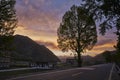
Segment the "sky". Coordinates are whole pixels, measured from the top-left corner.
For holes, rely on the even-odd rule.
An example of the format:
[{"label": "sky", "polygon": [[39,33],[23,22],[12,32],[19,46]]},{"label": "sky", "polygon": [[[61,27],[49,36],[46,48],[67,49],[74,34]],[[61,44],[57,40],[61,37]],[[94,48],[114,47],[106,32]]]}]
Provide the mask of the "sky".
[{"label": "sky", "polygon": [[[62,19],[62,17],[65,13],[65,12],[69,10],[72,5],[79,5],[81,4],[81,0],[16,0],[16,6],[15,4],[16,14],[18,18],[18,27],[16,29],[15,34],[17,34],[27,36],[34,40],[35,41],[39,44],[44,45],[50,49],[55,55],[60,56],[68,56],[71,54],[69,53],[63,53],[57,46],[57,30],[59,27],[60,23]],[[113,47],[116,43],[116,36],[112,33],[116,30],[113,29],[108,31],[105,36],[101,36],[98,32],[98,41],[92,50],[85,53],[83,54],[87,55],[89,54],[93,56],[102,52],[106,50],[114,50],[114,47]]]}]

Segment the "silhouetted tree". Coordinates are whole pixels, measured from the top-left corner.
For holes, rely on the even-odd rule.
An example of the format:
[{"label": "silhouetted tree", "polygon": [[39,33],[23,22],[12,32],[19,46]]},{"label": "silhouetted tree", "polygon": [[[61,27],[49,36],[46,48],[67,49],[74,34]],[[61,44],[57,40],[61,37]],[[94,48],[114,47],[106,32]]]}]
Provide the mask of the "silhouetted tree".
[{"label": "silhouetted tree", "polygon": [[116,55],[114,56],[115,58],[114,57],[115,61],[115,62],[120,63],[120,18],[119,20],[118,18],[116,27],[117,29],[117,33],[116,31],[117,39],[117,43],[115,47],[117,51],[116,50]]},{"label": "silhouetted tree", "polygon": [[78,65],[80,68],[82,63],[81,57],[81,53],[85,51],[87,48],[88,50],[92,49],[92,48],[97,41],[97,37],[96,26],[94,21],[92,17],[93,17],[92,15],[88,13],[86,9],[82,7],[80,7],[73,5],[70,10],[65,13],[62,19],[62,22],[61,22],[59,27],[57,31],[58,35],[58,41],[57,39],[58,45],[58,47],[63,51],[69,51],[69,50],[75,53],[76,55],[77,53],[77,57]]},{"label": "silhouetted tree", "polygon": [[0,50],[4,50],[8,49],[8,46],[10,46],[10,42],[11,42],[13,37],[12,37],[14,33],[15,30],[13,29],[15,29],[17,24],[17,20],[15,10],[14,8],[15,4],[16,1],[14,0],[0,0],[0,43],[1,47],[0,45]]},{"label": "silhouetted tree", "polygon": [[113,59],[110,51],[104,51],[102,54],[105,59],[107,63],[109,63],[113,62]]},{"label": "silhouetted tree", "polygon": [[83,6],[92,14],[93,14],[93,16],[94,20],[98,21],[98,22],[100,29],[100,33],[104,35],[106,31],[107,30],[112,29],[112,27],[116,26],[117,20],[119,18],[120,14],[120,8],[119,10],[120,4],[120,0],[84,0],[85,2]]},{"label": "silhouetted tree", "polygon": [[120,19],[117,20],[117,25],[116,26],[117,30],[116,34],[118,37],[116,48],[120,53]]},{"label": "silhouetted tree", "polygon": [[16,26],[17,22],[16,15],[14,7],[15,3],[15,0],[0,0],[0,36],[5,36],[3,35],[8,36],[13,35],[14,31],[14,29]]},{"label": "silhouetted tree", "polygon": [[90,11],[88,12],[90,12],[94,15],[94,19],[96,20],[100,20],[100,26],[99,24],[100,28],[100,32],[101,34],[105,34],[106,30],[111,29],[114,27],[116,27],[117,31],[116,29],[116,34],[118,37],[117,41],[117,45],[115,46],[117,50],[117,55],[120,55],[120,0],[84,0],[85,2],[84,6]]}]

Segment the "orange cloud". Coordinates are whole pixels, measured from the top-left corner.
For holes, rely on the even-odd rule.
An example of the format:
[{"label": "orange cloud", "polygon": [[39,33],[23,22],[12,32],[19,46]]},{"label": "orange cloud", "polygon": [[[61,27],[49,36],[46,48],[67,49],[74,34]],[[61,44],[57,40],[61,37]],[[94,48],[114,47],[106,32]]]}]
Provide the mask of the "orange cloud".
[{"label": "orange cloud", "polygon": [[45,45],[47,47],[51,49],[58,50],[58,48],[56,44],[52,42],[48,42],[40,41],[41,40],[37,41],[36,42],[41,45]]},{"label": "orange cloud", "polygon": [[56,42],[57,36],[54,36],[54,35],[43,32],[39,32],[29,29],[26,28],[21,26],[18,26],[16,29],[15,34],[19,34],[23,35],[28,36],[34,40],[37,41],[50,42],[55,43],[53,44],[57,45],[57,40]]},{"label": "orange cloud", "polygon": [[87,51],[87,55],[88,54],[96,56],[94,55],[99,54],[103,52],[104,51],[109,50],[110,51],[115,50],[114,45],[116,45],[116,41],[115,41],[111,39],[108,39],[104,40],[100,40],[94,47],[91,51]]}]

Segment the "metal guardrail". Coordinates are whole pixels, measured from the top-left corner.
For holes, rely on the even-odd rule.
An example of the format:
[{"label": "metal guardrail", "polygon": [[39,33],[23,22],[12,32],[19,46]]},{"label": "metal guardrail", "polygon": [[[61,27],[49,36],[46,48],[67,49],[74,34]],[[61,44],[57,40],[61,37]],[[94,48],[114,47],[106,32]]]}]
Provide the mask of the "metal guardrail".
[{"label": "metal guardrail", "polygon": [[107,80],[120,80],[120,68],[118,64],[114,63],[112,67],[110,72],[109,79]]},{"label": "metal guardrail", "polygon": [[117,69],[117,73],[120,77],[120,67],[117,65],[115,65],[116,71]]}]

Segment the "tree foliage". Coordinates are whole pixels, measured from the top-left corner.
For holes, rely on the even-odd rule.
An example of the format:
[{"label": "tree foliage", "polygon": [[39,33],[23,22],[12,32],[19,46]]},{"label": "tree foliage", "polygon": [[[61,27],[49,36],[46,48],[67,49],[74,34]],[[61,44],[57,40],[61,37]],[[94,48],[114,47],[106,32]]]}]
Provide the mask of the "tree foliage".
[{"label": "tree foliage", "polygon": [[120,19],[117,20],[117,25],[116,26],[117,30],[116,35],[118,36],[117,39],[118,37],[117,44],[115,47],[120,55]]},{"label": "tree foliage", "polygon": [[105,59],[107,63],[109,63],[113,62],[113,57],[110,51],[104,51],[102,54]]},{"label": "tree foliage", "polygon": [[[117,52],[116,56],[117,54],[116,60],[117,58],[120,58],[120,0],[84,0],[85,2],[84,6],[89,9],[89,12],[92,12],[94,15],[95,19],[99,20],[103,20],[104,18],[104,21],[101,21],[100,28],[100,32],[101,34],[105,34],[106,30],[108,29],[112,29],[114,27],[116,28],[116,32],[115,32],[118,37],[117,44],[115,47],[117,51]],[[119,61],[120,63],[120,60],[118,59]]]},{"label": "tree foliage", "polygon": [[119,10],[120,6],[120,0],[82,0],[86,3],[82,4],[84,5],[86,9],[88,9],[89,12],[93,14],[94,18],[94,20],[99,20],[100,33],[104,35],[106,32],[106,30],[112,29],[115,25],[116,26],[117,21],[120,17],[120,8]]},{"label": "tree foliage", "polygon": [[0,0],[0,41],[1,47],[0,45],[0,50],[5,49],[9,49],[7,48],[9,43],[12,41],[12,37],[13,35],[15,30],[14,29],[16,28],[17,24],[17,20],[15,10],[14,8],[15,4],[16,1],[14,0]]},{"label": "tree foliage", "polygon": [[86,49],[90,49],[88,50],[92,49],[92,48],[97,41],[97,37],[96,26],[94,21],[92,17],[93,17],[92,15],[88,13],[86,9],[82,7],[80,7],[73,5],[70,10],[65,13],[62,19],[62,22],[61,22],[57,32],[58,34],[58,38],[57,43],[58,41],[58,47],[63,51],[69,51],[69,50],[75,53],[77,53],[78,65],[79,66],[81,66],[82,61],[81,60],[81,53],[85,51]]},{"label": "tree foliage", "polygon": [[6,35],[5,36],[13,35],[14,31],[14,29],[16,26],[17,22],[16,15],[14,7],[15,3],[15,0],[0,0],[0,36]]}]

